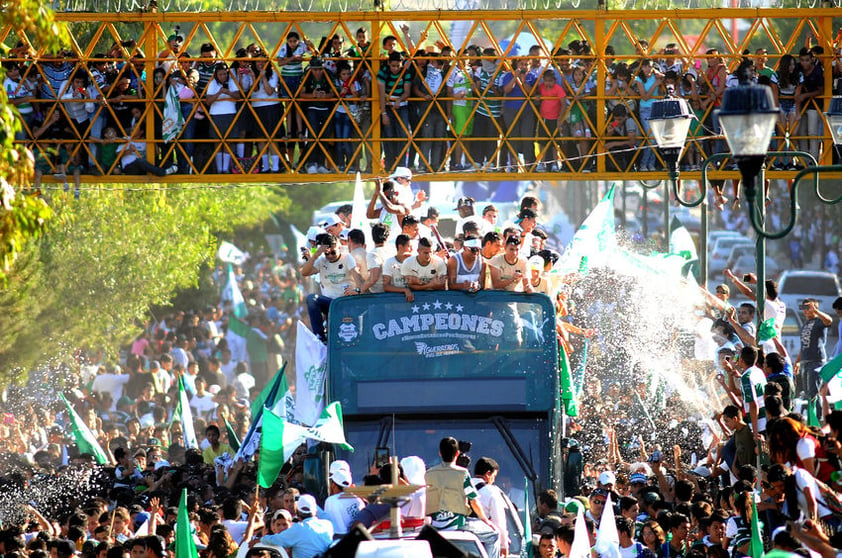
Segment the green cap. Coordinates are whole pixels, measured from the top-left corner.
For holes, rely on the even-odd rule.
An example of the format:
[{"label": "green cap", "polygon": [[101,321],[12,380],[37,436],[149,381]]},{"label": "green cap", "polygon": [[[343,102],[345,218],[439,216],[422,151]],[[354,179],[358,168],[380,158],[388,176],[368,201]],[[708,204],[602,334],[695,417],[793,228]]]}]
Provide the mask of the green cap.
[{"label": "green cap", "polygon": [[568,513],[577,514],[580,512],[584,512],[584,508],[583,504],[579,501],[575,499],[570,499],[564,506],[564,512]]}]

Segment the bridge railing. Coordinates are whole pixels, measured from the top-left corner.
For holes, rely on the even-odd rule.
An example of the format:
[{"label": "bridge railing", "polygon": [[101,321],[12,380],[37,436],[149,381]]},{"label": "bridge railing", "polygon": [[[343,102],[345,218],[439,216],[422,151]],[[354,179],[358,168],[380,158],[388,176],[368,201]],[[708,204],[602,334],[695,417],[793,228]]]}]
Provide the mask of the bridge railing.
[{"label": "bridge railing", "polygon": [[[237,173],[243,181],[267,180],[294,173],[300,181],[314,181],[356,170],[380,176],[403,164],[443,179],[481,170],[486,178],[511,178],[512,173],[559,178],[649,176],[663,166],[647,135],[646,107],[671,81],[677,91],[689,98],[698,116],[681,163],[691,174],[707,156],[727,149],[716,124],[715,112],[721,88],[745,57],[757,61],[761,74],[785,76],[779,65],[784,54],[794,55],[796,66],[801,48],[814,47],[816,61],[825,69],[815,103],[795,101],[787,83],[776,84],[782,106],[794,106],[789,120],[782,119],[773,147],[802,147],[829,162],[833,145],[819,115],[833,92],[837,70],[834,22],[842,9],[731,9],[720,10],[628,11],[480,11],[295,13],[283,12],[155,13],[61,13],[75,40],[66,53],[45,53],[29,41],[26,32],[6,28],[0,38],[11,50],[4,62],[18,67],[21,85],[9,87],[24,115],[20,140],[32,145],[42,174],[68,173],[79,167],[99,181],[113,181],[115,175],[157,173],[162,181],[222,181]],[[290,33],[307,42],[301,62],[285,60]],[[389,75],[387,49],[403,54]],[[377,86],[384,81],[402,83],[408,92]],[[637,77],[650,60],[656,77]],[[612,116],[616,106],[625,107],[629,118]],[[321,60],[324,70],[312,69],[314,56]]]}]

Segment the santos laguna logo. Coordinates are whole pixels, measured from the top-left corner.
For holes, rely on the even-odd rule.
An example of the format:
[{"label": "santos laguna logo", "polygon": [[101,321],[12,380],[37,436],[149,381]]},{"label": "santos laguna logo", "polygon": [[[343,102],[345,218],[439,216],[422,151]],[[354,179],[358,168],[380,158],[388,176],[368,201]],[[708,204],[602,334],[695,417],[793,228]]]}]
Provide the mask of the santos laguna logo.
[{"label": "santos laguna logo", "polygon": [[502,321],[485,316],[474,314],[462,313],[464,309],[463,305],[448,303],[444,304],[437,300],[433,304],[427,303],[411,306],[412,314],[391,319],[373,324],[371,328],[372,333],[377,340],[383,340],[397,336],[413,334],[456,332],[465,332],[500,337],[503,333],[504,325]]}]

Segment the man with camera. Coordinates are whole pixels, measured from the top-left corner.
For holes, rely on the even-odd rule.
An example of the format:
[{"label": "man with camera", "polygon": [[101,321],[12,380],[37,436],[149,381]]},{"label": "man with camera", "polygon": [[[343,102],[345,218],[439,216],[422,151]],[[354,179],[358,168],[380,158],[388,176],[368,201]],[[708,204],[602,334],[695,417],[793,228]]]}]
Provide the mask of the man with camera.
[{"label": "man with camera", "polygon": [[334,298],[361,293],[360,286],[363,282],[358,271],[353,256],[341,252],[337,238],[325,232],[317,237],[318,248],[315,254],[302,265],[300,269],[302,276],[307,277],[318,273],[320,277],[320,284],[321,294],[309,294],[306,299],[308,312],[310,318],[312,331],[325,342],[326,336],[324,323],[327,317],[330,304]]},{"label": "man with camera", "polygon": [[813,298],[807,298],[800,304],[800,309],[803,313],[805,320],[802,326],[800,336],[801,342],[799,354],[794,364],[794,371],[798,379],[799,387],[808,399],[817,396],[819,383],[818,370],[825,364],[827,357],[826,351],[827,331],[832,324],[832,317],[819,309],[819,301]]}]

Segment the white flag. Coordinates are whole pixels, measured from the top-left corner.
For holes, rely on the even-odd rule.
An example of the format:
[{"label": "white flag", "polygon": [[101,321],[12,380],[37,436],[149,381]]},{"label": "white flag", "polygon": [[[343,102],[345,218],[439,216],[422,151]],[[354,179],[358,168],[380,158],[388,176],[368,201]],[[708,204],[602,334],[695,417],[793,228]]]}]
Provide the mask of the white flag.
[{"label": "white flag", "polygon": [[327,348],[315,334],[300,321],[298,320],[296,350],[296,374],[295,417],[299,423],[305,425],[314,425],[320,417],[325,405],[325,385]]},{"label": "white flag", "polygon": [[368,203],[363,191],[363,184],[360,173],[357,172],[352,206],[351,229],[359,229],[363,231],[367,247],[371,250],[374,246],[371,234],[371,228],[366,215]]},{"label": "white flag", "polygon": [[218,253],[217,255],[220,260],[227,263],[232,263],[236,265],[241,265],[247,259],[247,255],[234,245],[226,241],[222,241],[219,246]]},{"label": "white flag", "polygon": [[309,243],[305,234],[304,234],[298,229],[294,225],[290,225],[290,229],[294,237],[296,245],[294,258],[295,257],[297,262],[302,263],[304,262],[302,255],[302,250],[309,250]]},{"label": "white flag", "polygon": [[583,512],[580,510],[577,515],[574,532],[574,538],[570,550],[568,558],[591,558],[591,547]]},{"label": "white flag", "polygon": [[601,558],[620,558],[619,537],[616,525],[614,512],[610,494],[607,495],[596,537],[594,548]]}]

